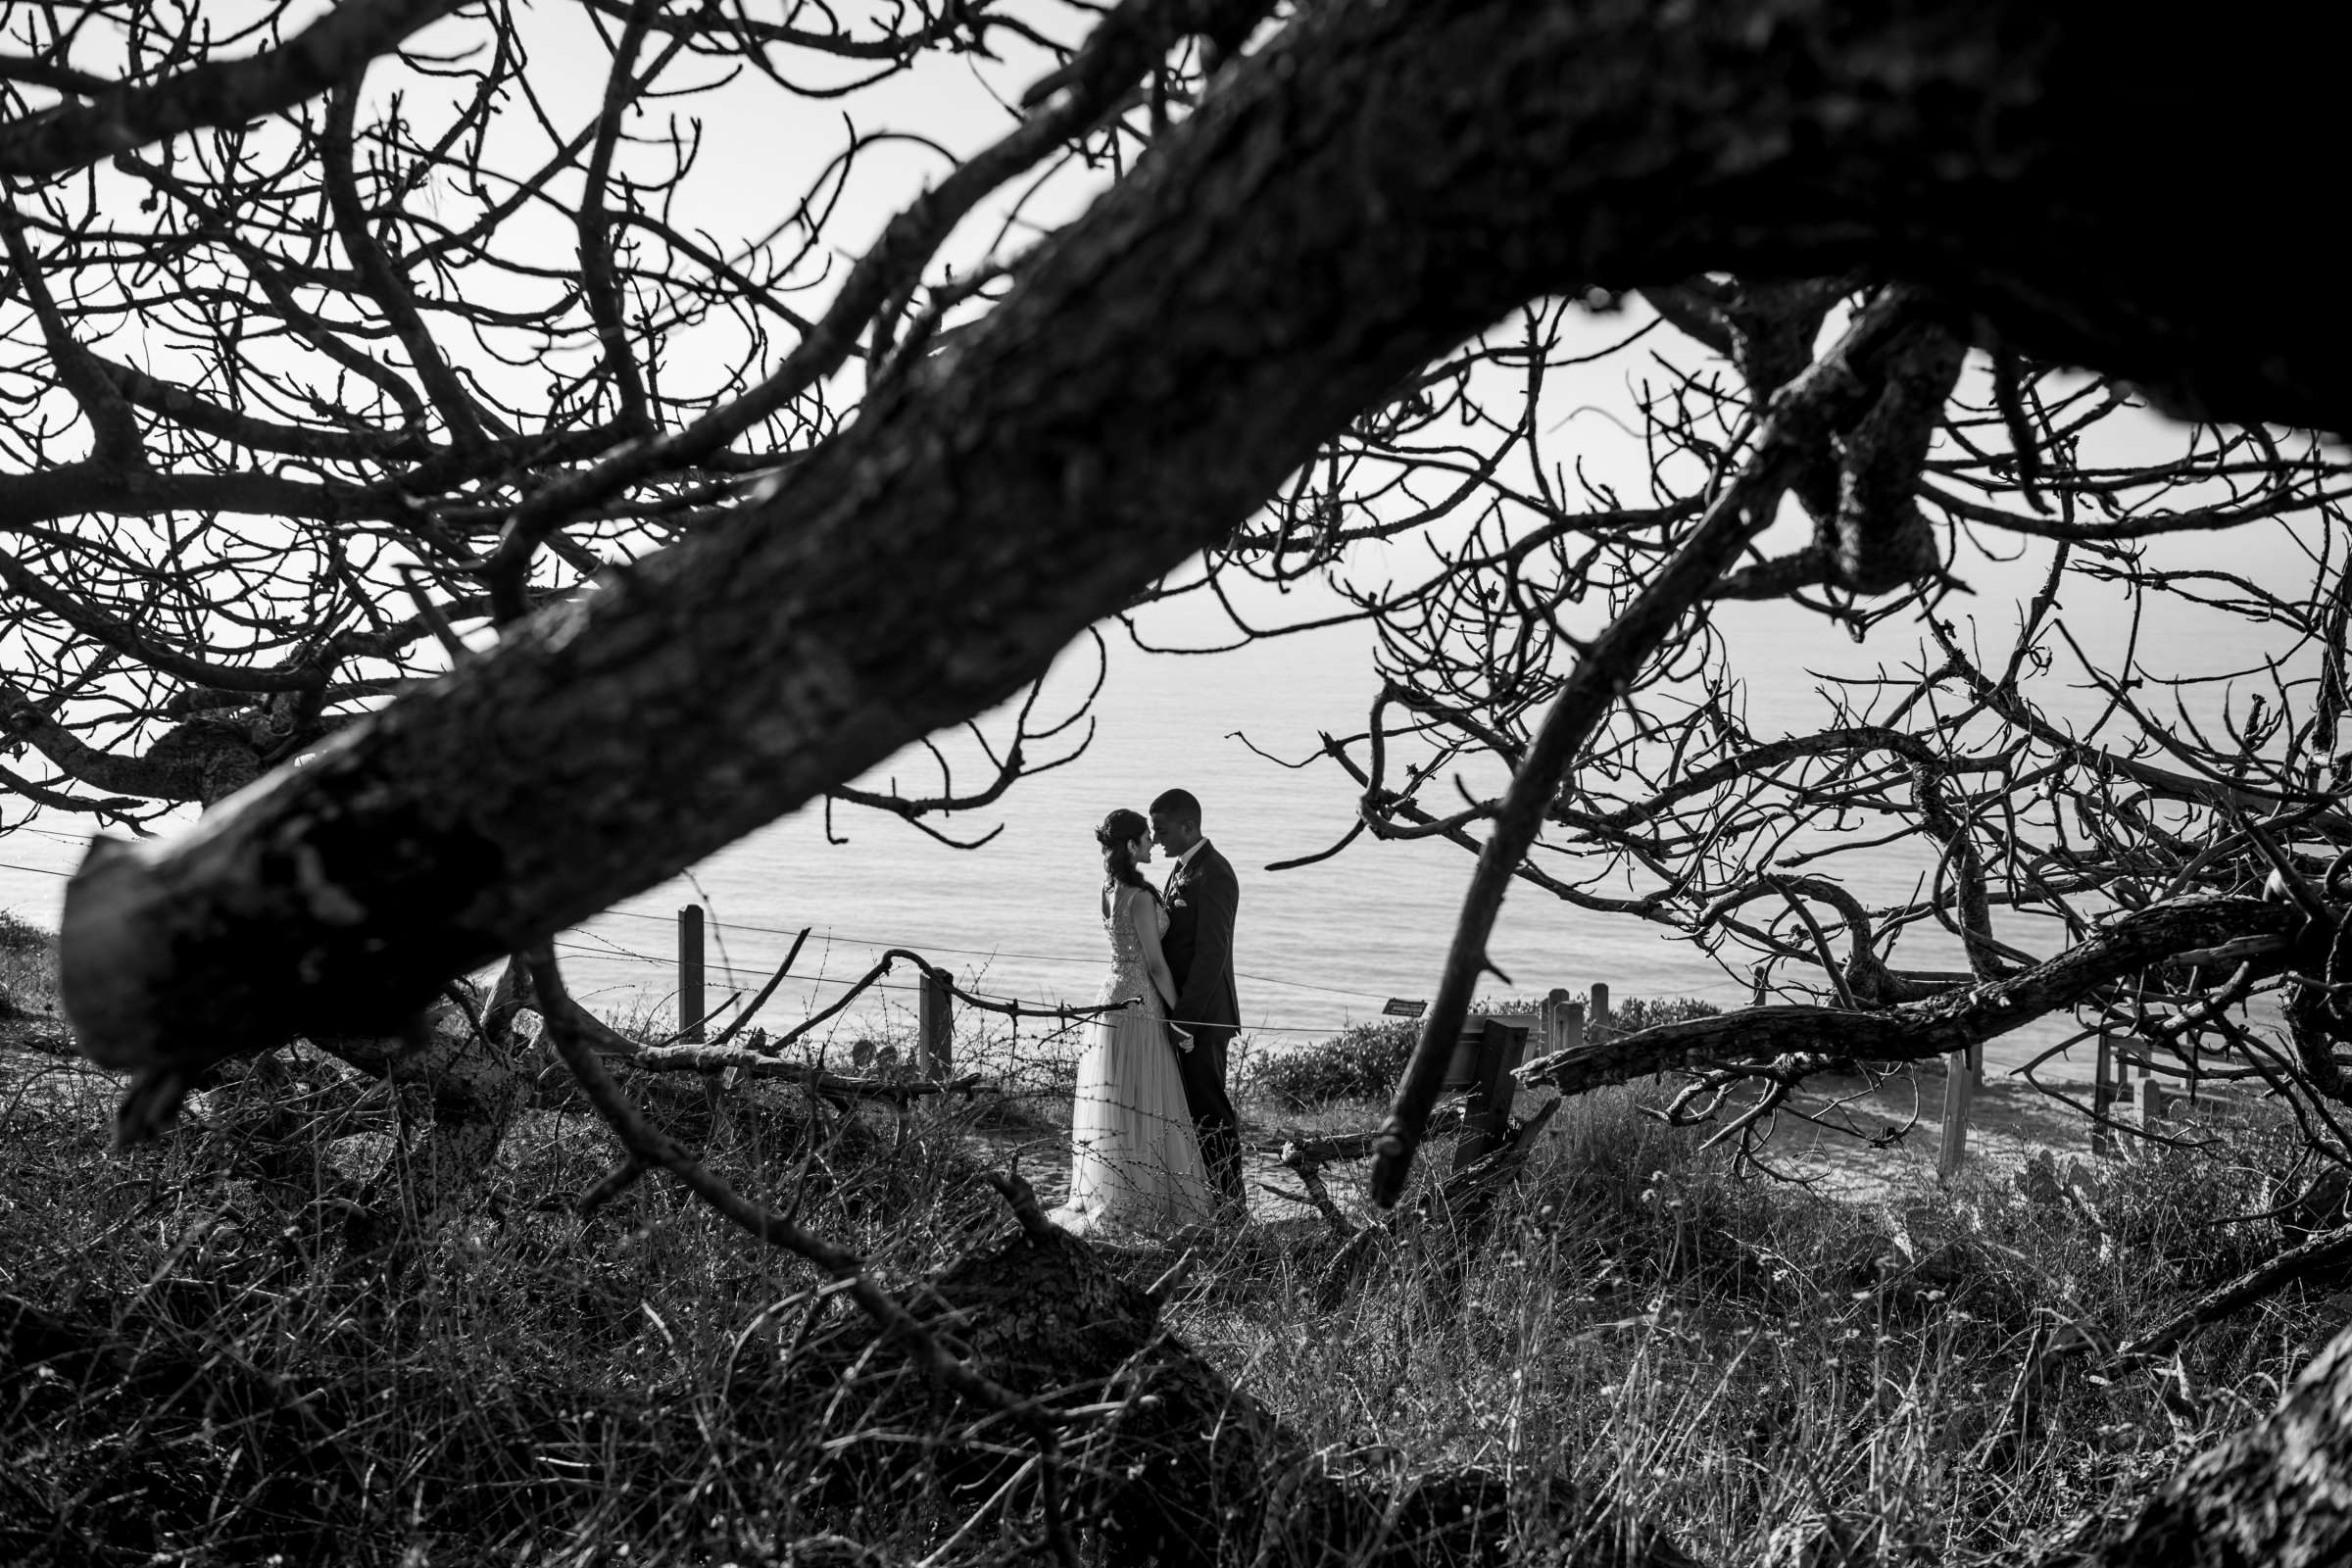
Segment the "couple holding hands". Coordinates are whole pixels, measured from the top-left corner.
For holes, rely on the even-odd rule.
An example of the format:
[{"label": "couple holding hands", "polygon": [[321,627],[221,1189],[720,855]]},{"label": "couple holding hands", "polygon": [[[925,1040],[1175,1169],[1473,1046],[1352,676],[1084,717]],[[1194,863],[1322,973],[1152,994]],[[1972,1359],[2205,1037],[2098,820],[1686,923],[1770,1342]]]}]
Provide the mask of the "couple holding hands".
[{"label": "couple holding hands", "polygon": [[[1247,1217],[1237,1118],[1226,1087],[1227,1052],[1240,1022],[1232,960],[1239,885],[1231,865],[1202,835],[1200,803],[1184,790],[1168,790],[1152,801],[1149,817],[1124,808],[1110,812],[1096,831],[1104,872],[1099,906],[1111,949],[1111,965],[1097,1000],[1101,1005],[1128,1004],[1099,1018],[1079,1068],[1072,1117],[1072,1165],[1068,1200],[1049,1216],[1064,1229],[1083,1236],[1108,1226],[1162,1233],[1210,1222],[1238,1223]],[[1155,845],[1175,861],[1163,886],[1156,889],[1144,874]]]}]

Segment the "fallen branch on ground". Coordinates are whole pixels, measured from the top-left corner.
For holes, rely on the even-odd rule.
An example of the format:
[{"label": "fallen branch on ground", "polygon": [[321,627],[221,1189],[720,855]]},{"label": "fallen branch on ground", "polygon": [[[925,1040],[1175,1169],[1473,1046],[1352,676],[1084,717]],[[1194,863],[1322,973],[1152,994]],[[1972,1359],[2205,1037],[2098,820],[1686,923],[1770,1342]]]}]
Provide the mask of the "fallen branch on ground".
[{"label": "fallen branch on ground", "polygon": [[802,1084],[817,1093],[836,1097],[900,1102],[926,1097],[954,1093],[970,1098],[982,1084],[976,1072],[946,1081],[880,1075],[851,1075],[834,1072],[817,1063],[789,1061],[762,1051],[721,1044],[644,1046],[615,1031],[593,1014],[574,1005],[569,1026],[598,1058],[647,1072],[694,1072],[714,1075],[730,1072]]},{"label": "fallen branch on ground", "polygon": [[975,1071],[947,1081],[908,1076],[854,1076],[833,1072],[817,1064],[784,1060],[752,1049],[712,1045],[678,1045],[642,1048],[631,1054],[612,1057],[630,1069],[652,1072],[696,1072],[712,1075],[735,1071],[746,1077],[777,1079],[802,1084],[818,1094],[900,1102],[931,1096],[958,1093],[968,1099],[982,1086],[982,1076]]},{"label": "fallen branch on ground", "polygon": [[[2166,1355],[2200,1330],[2265,1298],[2312,1271],[2352,1258],[2352,1224],[2316,1235],[2282,1251],[2236,1278],[2198,1297],[2184,1308],[2119,1348],[2115,1360],[2131,1362]],[[2059,1358],[2089,1348],[2086,1342],[2077,1342],[2051,1353]]]},{"label": "fallen branch on ground", "polygon": [[[1253,1148],[1289,1166],[1296,1158],[1318,1165],[1366,1159],[1376,1152],[1382,1133],[1378,1129],[1337,1134],[1314,1134],[1296,1129],[1280,1129],[1254,1140]],[[1433,1138],[1453,1130],[1459,1123],[1462,1108],[1457,1104],[1441,1108],[1431,1117],[1424,1135]]]}]

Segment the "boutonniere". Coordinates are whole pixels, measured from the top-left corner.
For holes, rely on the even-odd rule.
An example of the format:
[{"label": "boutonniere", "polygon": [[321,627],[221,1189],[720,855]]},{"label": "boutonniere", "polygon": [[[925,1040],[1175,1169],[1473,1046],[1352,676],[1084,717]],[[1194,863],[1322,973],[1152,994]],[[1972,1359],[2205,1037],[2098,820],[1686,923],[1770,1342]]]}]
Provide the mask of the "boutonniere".
[{"label": "boutonniere", "polygon": [[1170,894],[1167,906],[1171,908],[1187,906],[1187,901],[1181,892]]}]

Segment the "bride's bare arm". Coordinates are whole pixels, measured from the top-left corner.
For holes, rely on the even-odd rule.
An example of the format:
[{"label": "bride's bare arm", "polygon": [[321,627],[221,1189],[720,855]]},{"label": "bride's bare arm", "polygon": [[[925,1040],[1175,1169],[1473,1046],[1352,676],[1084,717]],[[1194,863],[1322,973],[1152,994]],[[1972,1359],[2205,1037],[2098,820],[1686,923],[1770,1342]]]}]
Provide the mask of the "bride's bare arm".
[{"label": "bride's bare arm", "polygon": [[1121,889],[1119,897],[1127,905],[1126,915],[1139,940],[1149,976],[1164,1006],[1171,1006],[1177,990],[1160,945],[1156,917],[1156,903],[1147,890],[1129,887]]}]

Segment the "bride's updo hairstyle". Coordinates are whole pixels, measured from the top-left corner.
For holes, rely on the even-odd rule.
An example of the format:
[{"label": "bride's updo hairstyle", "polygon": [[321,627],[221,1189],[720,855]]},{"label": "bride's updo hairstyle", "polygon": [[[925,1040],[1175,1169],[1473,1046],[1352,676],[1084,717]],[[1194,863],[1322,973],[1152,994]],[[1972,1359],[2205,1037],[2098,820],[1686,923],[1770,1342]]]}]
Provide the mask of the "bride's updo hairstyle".
[{"label": "bride's updo hairstyle", "polygon": [[1102,852],[1105,872],[1114,882],[1146,891],[1158,903],[1160,894],[1144,878],[1128,847],[1136,840],[1148,836],[1150,824],[1140,812],[1119,808],[1107,814],[1096,831],[1095,836]]}]

